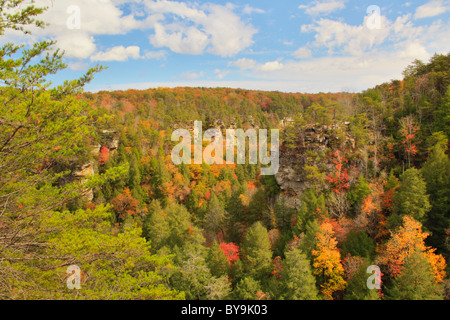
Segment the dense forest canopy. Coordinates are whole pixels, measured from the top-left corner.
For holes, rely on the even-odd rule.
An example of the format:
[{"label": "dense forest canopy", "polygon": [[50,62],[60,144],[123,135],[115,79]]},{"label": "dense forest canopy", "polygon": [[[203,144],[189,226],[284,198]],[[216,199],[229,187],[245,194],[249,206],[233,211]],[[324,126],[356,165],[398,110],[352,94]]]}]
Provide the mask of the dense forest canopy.
[{"label": "dense forest canopy", "polygon": [[[165,88],[89,93],[82,89],[102,67],[96,66],[80,79],[52,87],[47,77],[64,68],[63,57],[52,42],[39,42],[29,49],[6,43],[0,52],[0,299],[240,299],[244,300],[283,299],[291,300],[318,299],[448,299],[450,168],[449,152],[450,120],[450,55],[436,55],[428,62],[416,60],[405,70],[403,79],[384,83],[360,93],[326,93],[312,94],[271,92],[223,88]],[[170,137],[176,128],[191,129],[194,121],[202,121],[205,128],[280,129],[282,142],[280,155],[293,180],[285,183],[278,176],[260,176],[260,165],[173,165],[170,155],[175,144]],[[1,16],[0,33],[9,28],[25,31],[30,23],[44,28],[44,23],[34,18],[43,11],[30,6],[13,16]],[[81,270],[81,290],[67,288],[67,267],[75,265]],[[378,266],[382,273],[381,288],[368,289],[368,266]],[[301,182],[300,194],[288,188],[291,181]]]}]

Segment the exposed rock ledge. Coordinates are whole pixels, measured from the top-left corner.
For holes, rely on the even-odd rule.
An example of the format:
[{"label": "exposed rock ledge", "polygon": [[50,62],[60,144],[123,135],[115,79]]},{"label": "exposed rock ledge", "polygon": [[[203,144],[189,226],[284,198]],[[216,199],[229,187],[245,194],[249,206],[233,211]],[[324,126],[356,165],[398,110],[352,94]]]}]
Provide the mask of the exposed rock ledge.
[{"label": "exposed rock ledge", "polygon": [[[349,128],[350,123],[344,123],[330,126],[321,126],[317,127],[312,125],[308,126],[302,130],[298,130],[294,148],[287,147],[286,142],[283,143],[280,152],[280,167],[278,173],[274,176],[284,195],[289,199],[288,204],[296,208],[300,203],[299,198],[308,188],[312,187],[311,179],[307,178],[307,173],[304,169],[305,165],[318,167],[323,172],[327,175],[333,170],[334,166],[329,156],[322,161],[316,162],[308,162],[307,150],[323,154],[338,148],[355,148],[355,141],[349,135]],[[338,131],[344,134],[338,135]]]}]

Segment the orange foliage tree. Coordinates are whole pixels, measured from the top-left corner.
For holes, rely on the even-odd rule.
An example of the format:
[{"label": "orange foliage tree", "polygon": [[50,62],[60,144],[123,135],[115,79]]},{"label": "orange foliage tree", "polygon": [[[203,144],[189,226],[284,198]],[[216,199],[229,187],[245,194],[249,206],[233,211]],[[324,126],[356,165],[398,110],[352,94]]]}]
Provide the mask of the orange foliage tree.
[{"label": "orange foliage tree", "polygon": [[111,201],[115,212],[117,213],[119,219],[122,220],[128,215],[132,216],[137,214],[139,210],[139,201],[132,196],[129,188],[125,188],[123,192],[117,196]]},{"label": "orange foliage tree", "polygon": [[445,260],[442,255],[435,254],[436,249],[434,249],[425,245],[425,240],[428,236],[428,234],[422,231],[422,225],[412,217],[408,216],[403,216],[403,224],[397,232],[393,233],[379,257],[378,260],[380,264],[387,266],[388,271],[393,278],[401,274],[404,263],[406,258],[416,251],[422,252],[430,264],[436,281],[438,283],[442,282],[446,275],[445,270],[446,265]]},{"label": "orange foliage tree", "polygon": [[314,275],[318,276],[319,284],[321,281],[321,293],[328,299],[333,300],[333,294],[337,291],[344,290],[346,286],[345,280],[343,279],[344,271],[341,261],[341,256],[339,251],[337,248],[337,241],[334,235],[332,224],[325,220],[320,226],[320,231],[316,235],[316,249],[312,250],[312,254],[314,258],[313,264],[314,270]]}]

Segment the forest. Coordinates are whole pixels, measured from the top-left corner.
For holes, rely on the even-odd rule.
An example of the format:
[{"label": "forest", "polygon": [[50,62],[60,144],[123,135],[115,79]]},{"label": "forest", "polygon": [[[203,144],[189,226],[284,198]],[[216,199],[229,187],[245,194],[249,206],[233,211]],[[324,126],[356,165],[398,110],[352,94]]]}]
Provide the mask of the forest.
[{"label": "forest", "polygon": [[[289,93],[223,88],[156,88],[144,90],[86,92],[82,89],[103,67],[93,67],[83,77],[54,86],[48,78],[66,67],[63,54],[52,41],[35,43],[30,49],[9,42],[0,49],[0,299],[202,300],[450,300],[449,260],[450,206],[450,55],[435,54],[429,61],[414,60],[404,71],[402,80],[393,80],[358,93]],[[204,128],[280,129],[280,172],[274,176],[260,176],[261,165],[241,164],[173,165],[170,152],[177,143],[171,140],[172,131],[180,128],[191,129],[194,121],[202,121]],[[44,28],[45,22],[36,19],[43,10],[32,6],[15,14],[0,18],[0,37],[7,28],[27,32],[28,24]],[[67,284],[69,266],[77,266],[80,271],[80,288],[72,291]],[[380,271],[379,284],[369,289],[367,284],[374,266]]]}]

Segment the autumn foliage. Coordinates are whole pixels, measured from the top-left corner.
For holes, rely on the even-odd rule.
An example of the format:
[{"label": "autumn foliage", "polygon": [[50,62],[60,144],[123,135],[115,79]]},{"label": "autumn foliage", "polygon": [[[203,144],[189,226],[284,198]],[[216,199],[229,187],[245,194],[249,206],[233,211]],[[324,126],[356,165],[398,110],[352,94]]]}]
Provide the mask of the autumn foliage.
[{"label": "autumn foliage", "polygon": [[238,260],[239,260],[239,253],[240,249],[239,246],[233,243],[221,243],[220,246],[222,250],[227,258],[230,265],[234,262]]},{"label": "autumn foliage", "polygon": [[317,244],[317,248],[312,251],[314,259],[313,265],[314,269],[313,274],[317,276],[322,280],[320,285],[322,294],[329,300],[333,300],[333,294],[337,291],[344,290],[346,286],[346,282],[343,278],[344,273],[344,269],[341,263],[341,256],[339,251],[337,248],[337,241],[334,235],[332,224],[328,222],[325,222],[320,225],[320,232],[316,233]]},{"label": "autumn foliage", "polygon": [[416,251],[421,252],[427,259],[431,265],[434,276],[437,283],[442,282],[446,275],[445,270],[446,264],[442,255],[435,254],[435,249],[425,246],[425,240],[428,236],[428,234],[422,231],[422,225],[412,217],[408,216],[403,216],[403,224],[397,232],[393,233],[386,245],[385,250],[380,253],[379,260],[380,263],[386,265],[389,272],[392,277],[400,275],[406,258]]}]

